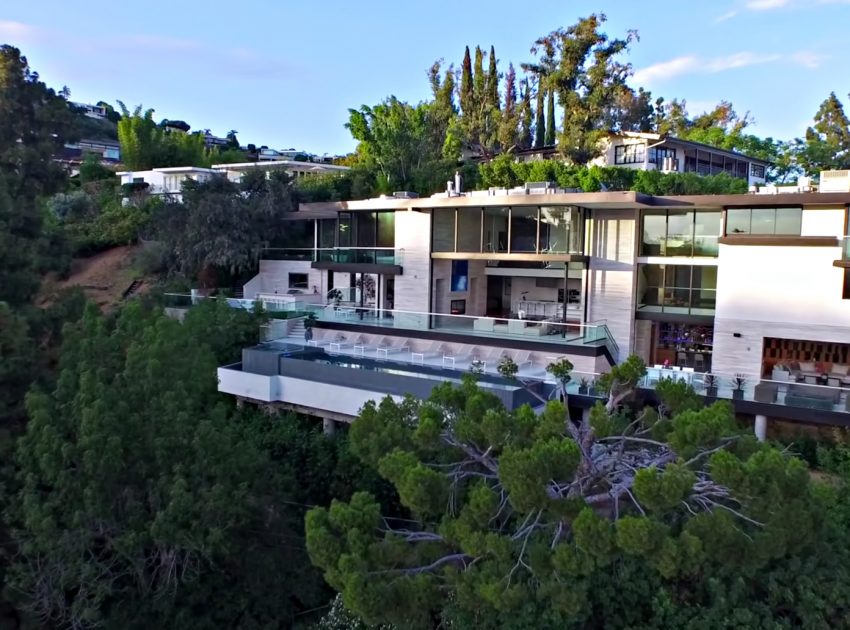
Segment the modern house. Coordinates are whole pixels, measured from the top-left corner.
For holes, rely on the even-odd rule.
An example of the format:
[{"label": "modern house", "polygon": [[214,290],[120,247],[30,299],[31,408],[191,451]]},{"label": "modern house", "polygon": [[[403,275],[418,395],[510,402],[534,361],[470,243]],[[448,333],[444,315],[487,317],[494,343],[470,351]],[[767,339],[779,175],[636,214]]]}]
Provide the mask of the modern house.
[{"label": "modern house", "polygon": [[[483,370],[493,388],[519,404],[519,388],[498,379],[495,366],[506,355],[519,365],[522,379],[538,383],[541,400],[551,394],[553,385],[544,367],[561,356],[575,364],[574,388],[635,353],[651,367],[647,387],[664,377],[689,381],[703,393],[732,399],[739,413],[756,417],[757,431],[763,435],[767,418],[850,425],[850,244],[848,237],[850,173],[828,177],[832,191],[661,197],[631,192],[568,193],[547,184],[464,193],[449,191],[425,199],[406,194],[361,201],[304,204],[292,217],[291,241],[282,249],[266,250],[257,276],[244,286],[244,301],[262,300],[269,309],[312,314],[316,319],[307,351],[301,318],[274,320],[267,333],[268,343],[245,351],[242,364],[220,369],[220,390],[248,399],[275,403],[333,420],[350,420],[366,399],[422,391],[473,367]],[[593,403],[578,393],[574,401]]]},{"label": "modern house", "polygon": [[[691,172],[703,175],[715,175],[721,173],[746,180],[751,187],[766,184],[766,169],[770,166],[767,161],[708,145],[654,133],[622,132],[610,134],[602,141],[601,152],[590,164],[605,167],[614,166],[642,170],[656,170],[667,173],[676,172],[682,173]],[[530,149],[517,152],[517,159],[524,161],[557,157],[557,147],[549,146],[535,149]]]},{"label": "modern house", "polygon": [[187,166],[183,167],[165,167],[142,171],[122,171],[117,173],[123,184],[147,184],[148,194],[168,195],[179,199],[183,182],[187,179],[202,182],[218,174],[222,174],[232,181],[239,181],[246,172],[259,169],[268,172],[274,170],[284,170],[297,177],[304,177],[313,175],[342,173],[350,169],[346,167],[333,165],[291,161],[278,161],[274,162],[251,162],[213,165],[209,168]]}]

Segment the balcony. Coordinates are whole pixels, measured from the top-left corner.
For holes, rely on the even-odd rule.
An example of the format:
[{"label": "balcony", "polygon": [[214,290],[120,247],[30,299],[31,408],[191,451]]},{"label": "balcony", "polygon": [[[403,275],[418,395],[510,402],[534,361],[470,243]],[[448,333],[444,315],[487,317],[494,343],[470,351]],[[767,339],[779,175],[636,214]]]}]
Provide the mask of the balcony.
[{"label": "balcony", "polygon": [[313,268],[366,273],[383,273],[401,276],[402,270],[404,250],[400,248],[366,247],[337,247],[335,248],[268,248],[262,251],[261,257],[266,260],[302,261],[311,262]]}]

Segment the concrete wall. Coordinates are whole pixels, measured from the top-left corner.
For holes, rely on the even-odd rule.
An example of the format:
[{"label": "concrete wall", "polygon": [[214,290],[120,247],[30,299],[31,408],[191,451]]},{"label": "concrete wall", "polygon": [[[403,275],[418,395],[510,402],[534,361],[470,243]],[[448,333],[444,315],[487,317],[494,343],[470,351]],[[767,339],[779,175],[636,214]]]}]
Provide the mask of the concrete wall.
[{"label": "concrete wall", "polygon": [[637,212],[595,210],[589,226],[589,252],[587,297],[588,305],[588,323],[605,321],[619,347],[620,356],[615,358],[619,361],[623,360],[633,351],[635,299],[634,295]]},{"label": "concrete wall", "polygon": [[[477,315],[482,316],[486,314],[487,282],[485,271],[486,267],[486,261],[478,260],[468,260],[468,290],[461,292],[451,292],[451,274],[452,260],[435,259],[432,266],[432,308],[432,312],[444,312],[448,313],[451,300],[466,300],[466,315]],[[442,287],[441,292],[437,287]]]},{"label": "concrete wall", "polygon": [[[833,266],[833,261],[840,258],[840,247],[800,246],[796,247],[720,245],[719,258],[717,307],[715,321],[713,371],[720,373],[744,372],[755,375],[761,372],[763,337],[850,343],[850,300],[842,299],[844,270]],[[803,211],[802,231],[804,236],[841,236],[844,231],[844,209],[807,209]]]},{"label": "concrete wall", "polygon": [[279,377],[259,374],[254,374],[226,367],[222,367],[217,369],[218,383],[218,391],[229,394],[266,402],[278,400],[279,389],[276,382]]},{"label": "concrete wall", "polygon": [[430,253],[431,217],[428,213],[412,211],[398,211],[395,215],[395,245],[397,249],[403,249],[403,275],[396,276],[394,290],[395,296],[394,307],[399,310],[425,312],[429,310],[430,300],[429,287],[430,289],[431,263]]},{"label": "concrete wall", "polygon": [[645,361],[649,365],[652,348],[652,328],[653,322],[646,320],[636,320],[635,324],[633,353]]},{"label": "concrete wall", "polygon": [[[289,273],[305,273],[308,277],[308,287],[301,289],[311,294],[314,285],[318,288],[320,295],[324,296],[327,292],[326,274],[323,270],[312,269],[310,261],[291,261],[261,260],[259,266],[259,274],[243,286],[243,294],[246,299],[253,299],[258,293],[269,294],[285,294],[291,288],[289,284]],[[349,285],[348,274],[336,274],[345,278],[343,287]]]}]

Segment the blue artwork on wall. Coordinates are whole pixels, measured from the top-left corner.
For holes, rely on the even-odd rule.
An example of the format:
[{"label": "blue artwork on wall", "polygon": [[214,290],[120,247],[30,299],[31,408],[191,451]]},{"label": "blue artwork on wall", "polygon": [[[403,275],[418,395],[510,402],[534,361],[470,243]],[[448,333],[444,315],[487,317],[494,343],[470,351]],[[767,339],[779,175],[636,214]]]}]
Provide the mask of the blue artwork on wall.
[{"label": "blue artwork on wall", "polygon": [[464,260],[457,260],[452,261],[451,288],[451,292],[466,292],[468,289],[468,261]]}]

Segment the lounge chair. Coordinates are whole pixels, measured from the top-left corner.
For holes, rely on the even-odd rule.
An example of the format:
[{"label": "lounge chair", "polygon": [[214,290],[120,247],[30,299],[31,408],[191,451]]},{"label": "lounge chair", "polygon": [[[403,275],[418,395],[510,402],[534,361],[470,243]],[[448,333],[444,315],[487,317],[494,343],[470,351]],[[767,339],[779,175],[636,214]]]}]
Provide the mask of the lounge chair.
[{"label": "lounge chair", "polygon": [[382,342],[377,345],[375,349],[376,353],[376,358],[388,359],[390,354],[405,352],[410,352],[410,345],[406,340],[400,339],[389,339],[383,338]]},{"label": "lounge chair", "polygon": [[442,358],[442,368],[450,367],[452,369],[458,368],[458,363],[471,363],[474,355],[478,349],[476,346],[466,346],[459,352],[457,352],[453,349],[447,349]]},{"label": "lounge chair", "polygon": [[438,341],[433,341],[423,346],[417,345],[411,347],[411,363],[415,363],[424,364],[427,359],[439,358],[445,355],[445,343]]}]

